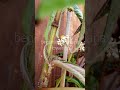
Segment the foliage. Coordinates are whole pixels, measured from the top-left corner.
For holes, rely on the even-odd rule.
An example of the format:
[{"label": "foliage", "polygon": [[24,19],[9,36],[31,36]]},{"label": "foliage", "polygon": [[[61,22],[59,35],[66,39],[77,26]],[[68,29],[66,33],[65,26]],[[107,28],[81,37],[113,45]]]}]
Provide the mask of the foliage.
[{"label": "foliage", "polygon": [[78,79],[68,76],[66,76],[66,81],[67,83],[71,83],[75,84],[76,87],[80,88],[84,88],[84,86]]},{"label": "foliage", "polygon": [[51,25],[54,20],[56,13],[55,11],[51,13],[53,14],[50,15],[50,19],[49,19],[47,27],[44,34],[45,41],[48,41],[48,37],[51,27]]},{"label": "foliage", "polygon": [[[67,76],[66,77],[65,81],[66,79],[66,83],[71,84],[75,85],[74,86],[74,87],[83,88],[84,88],[84,85],[77,79],[73,77]],[[58,78],[56,81],[56,87],[58,87],[60,83],[61,79],[62,78]]]},{"label": "foliage", "polygon": [[61,9],[65,7],[74,5],[75,4],[80,4],[78,3],[83,4],[84,4],[84,0],[49,0],[51,1],[45,0],[41,0],[41,3],[38,9],[38,10],[37,14],[36,19],[42,18],[46,16],[49,16],[52,11],[55,11]]},{"label": "foliage", "polygon": [[[36,19],[40,19],[42,18],[50,15],[48,24],[44,34],[45,42],[46,40],[46,45],[44,47],[43,53],[44,55],[45,63],[42,70],[43,71],[40,78],[41,82],[40,88],[42,85],[46,87],[47,87],[48,83],[48,78],[51,73],[51,69],[52,69],[56,66],[62,68],[64,73],[61,74],[61,77],[59,81],[58,82],[57,86],[63,81],[64,83],[65,76],[67,81],[67,82],[76,83],[74,84],[78,87],[84,87],[80,85],[84,84],[85,86],[85,72],[83,68],[78,68],[80,67],[76,66],[76,62],[74,57],[72,57],[70,62],[69,63],[67,62],[68,56],[68,52],[67,54],[68,48],[67,44],[63,45],[64,46],[64,50],[61,54],[60,57],[58,56],[55,58],[53,58],[54,54],[53,56],[52,50],[53,44],[55,37],[59,38],[59,29],[61,21],[62,15],[62,14],[66,8],[67,10],[67,18],[66,34],[67,35],[69,36],[69,33],[67,33],[68,32],[70,32],[70,24],[71,20],[70,18],[71,12],[68,7],[75,5],[74,7],[74,11],[81,23],[82,23],[83,17],[83,15],[81,11],[77,5],[74,4],[84,4],[84,0],[52,0],[50,1],[46,0],[42,0],[40,3],[39,7],[36,14]],[[69,73],[71,73],[76,77],[79,79],[75,79],[73,78],[69,79],[69,77],[66,77],[66,69]],[[82,39],[84,35],[84,31],[85,29],[83,28],[84,24],[82,26],[82,34],[80,34],[80,38]],[[61,56],[63,57],[64,61],[64,62],[61,61]],[[57,27],[53,25],[57,23],[58,25],[59,23],[58,27]],[[50,42],[48,45],[47,41],[51,41]],[[76,44],[79,45],[80,43]],[[81,28],[78,29],[81,30]],[[47,77],[45,76],[46,74],[47,76]],[[82,84],[79,83],[82,82]],[[80,39],[79,42],[81,41]],[[77,50],[79,47],[76,49]],[[64,84],[63,85],[64,87]]]},{"label": "foliage", "polygon": [[78,28],[74,34],[74,35],[81,31],[83,18],[83,14],[79,7],[77,6],[79,5],[74,5],[74,7],[73,5],[74,11],[79,20],[80,20],[81,24]]}]

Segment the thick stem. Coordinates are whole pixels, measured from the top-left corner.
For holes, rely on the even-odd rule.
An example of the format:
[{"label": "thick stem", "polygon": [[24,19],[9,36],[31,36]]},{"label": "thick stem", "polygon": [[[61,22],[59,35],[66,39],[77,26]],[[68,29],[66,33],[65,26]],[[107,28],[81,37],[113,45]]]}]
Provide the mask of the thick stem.
[{"label": "thick stem", "polygon": [[69,65],[65,63],[62,63],[62,62],[58,60],[54,60],[53,62],[52,60],[52,64],[56,66],[64,69],[65,70],[69,71],[71,73],[77,78],[85,85],[85,79],[83,75],[81,74],[76,70]]},{"label": "thick stem", "polygon": [[[48,58],[52,54],[52,46],[53,46],[53,43],[56,33],[58,27],[58,23],[60,18],[60,14],[62,13],[59,11],[57,13],[55,17],[54,22],[52,23],[52,26],[50,31],[49,41],[47,44],[49,46],[47,47],[47,55],[48,55]],[[49,67],[48,67],[48,63],[47,62],[44,62],[43,69],[42,69],[41,77],[40,77],[40,89],[41,87],[47,87],[48,86],[48,82],[50,81],[48,80],[49,78],[48,78],[49,76],[46,76],[46,74],[48,74],[48,69]],[[47,79],[46,78],[47,78]],[[45,80],[46,80],[46,81]],[[46,83],[47,82],[47,83]]]},{"label": "thick stem", "polygon": [[[70,31],[71,17],[72,14],[71,11],[68,10],[67,13],[67,20],[66,24],[67,22],[66,31],[65,35],[68,35],[69,36]],[[65,83],[66,71],[65,69],[62,69],[62,71],[61,75],[63,76],[61,80],[60,87],[65,87]],[[68,52],[68,48],[65,44],[64,46],[63,59],[63,60],[67,61]]]},{"label": "thick stem", "polygon": [[61,14],[61,11],[58,11],[52,24],[52,25],[49,38],[48,45],[48,51],[47,49],[48,53],[48,58],[52,53],[52,48],[54,40],[56,34],[56,30],[57,31],[60,18]]},{"label": "thick stem", "polygon": [[78,66],[74,66],[76,65],[66,63],[66,65],[67,65],[79,72],[79,73],[85,77],[85,70],[82,68]]}]

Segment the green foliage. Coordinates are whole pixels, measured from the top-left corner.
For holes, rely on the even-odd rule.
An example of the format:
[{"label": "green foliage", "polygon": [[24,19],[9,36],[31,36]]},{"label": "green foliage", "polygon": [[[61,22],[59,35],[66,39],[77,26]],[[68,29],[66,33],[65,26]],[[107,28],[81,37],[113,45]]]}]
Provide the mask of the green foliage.
[{"label": "green foliage", "polygon": [[74,34],[74,35],[81,31],[82,24],[83,18],[83,14],[79,7],[76,5],[72,6],[74,7],[74,11],[79,20],[80,20],[81,24],[78,28]]},{"label": "green foliage", "polygon": [[56,80],[56,86],[57,88],[60,84],[62,77],[63,79],[63,74],[61,77]]},{"label": "green foliage", "polygon": [[50,16],[50,18],[46,29],[44,34],[45,40],[46,41],[48,41],[48,35],[51,29],[51,26],[54,20],[56,13],[56,11],[52,12],[52,14]]},{"label": "green foliage", "polygon": [[83,18],[83,14],[78,5],[74,5],[74,7],[73,5],[74,11],[79,20],[82,22]]},{"label": "green foliage", "polygon": [[61,52],[57,54],[57,56],[62,58],[63,56],[63,52]]},{"label": "green foliage", "polygon": [[76,64],[76,59],[75,58],[71,58],[71,59],[70,63],[75,64]]},{"label": "green foliage", "polygon": [[80,43],[81,43],[84,37],[85,33],[85,18],[84,16],[82,24],[81,31],[79,34],[79,36],[78,41],[76,46],[76,50],[80,47]]},{"label": "green foliage", "polygon": [[[47,55],[51,55],[52,49],[51,49],[54,38],[56,33],[59,29],[55,27],[52,27],[52,24],[55,19],[56,12],[58,9],[58,11],[61,10],[62,12],[62,9],[67,7],[68,6],[72,6],[77,3],[78,5],[78,3],[83,4],[84,2],[84,0],[51,0],[50,2],[47,0],[42,0],[40,5],[38,9],[37,16],[36,14],[36,19],[40,19],[51,14],[51,16],[46,29],[44,35],[46,41],[50,40],[51,41],[52,41],[52,43],[50,43],[48,47],[48,51],[51,51],[47,53],[49,54]],[[85,79],[78,71],[73,68],[70,68],[70,66],[66,66],[68,65],[60,61],[53,61],[51,62],[55,64],[59,67],[69,71],[70,72],[76,77],[78,78],[78,79],[66,77],[66,80],[70,83],[74,83],[75,85],[75,86],[79,87],[83,87],[82,84],[82,83],[85,84]],[[79,11],[79,7],[77,6],[75,6],[75,13],[78,13],[76,14],[80,20],[81,22],[83,18],[82,13],[83,12]],[[58,87],[62,80],[63,77],[64,79],[64,73],[56,82],[56,87]],[[76,62],[75,58],[72,58],[71,62],[72,64],[76,64]],[[58,21],[57,19],[56,21],[58,22],[56,23],[60,23],[60,17]],[[59,35],[59,31],[57,34],[57,38],[59,36],[58,33]],[[61,53],[60,56],[64,56],[62,54],[64,53]],[[61,14],[63,13],[59,13],[59,14],[59,16],[61,16],[60,14]],[[53,12],[54,10],[55,12]],[[60,26],[60,24],[58,25]],[[48,37],[49,35],[49,39]]]},{"label": "green foliage", "polygon": [[84,88],[84,86],[78,79],[67,76],[66,77],[66,81],[67,83],[71,83],[75,84],[76,87],[80,88]]},{"label": "green foliage", "polygon": [[[84,88],[85,86],[77,79],[72,77],[66,76],[66,80],[65,78],[66,82],[67,83],[71,83],[75,85],[76,87],[80,88]],[[58,87],[61,81],[61,77],[57,79],[56,82],[56,87]]]},{"label": "green foliage", "polygon": [[74,5],[75,4],[79,4],[79,3],[83,4],[85,0],[48,0],[50,1],[46,0],[41,0],[41,3],[38,9],[37,16],[36,17],[37,19],[42,18],[46,16],[50,15],[50,14],[52,11],[61,9],[65,7]]}]

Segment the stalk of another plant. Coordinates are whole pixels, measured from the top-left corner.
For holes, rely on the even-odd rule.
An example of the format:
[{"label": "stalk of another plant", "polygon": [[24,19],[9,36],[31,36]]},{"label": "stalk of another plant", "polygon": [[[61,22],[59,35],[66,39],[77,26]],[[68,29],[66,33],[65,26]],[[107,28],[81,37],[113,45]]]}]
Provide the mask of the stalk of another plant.
[{"label": "stalk of another plant", "polygon": [[54,40],[58,26],[61,14],[61,11],[58,11],[54,20],[52,24],[52,25],[49,38],[48,47],[48,51],[47,49],[48,54],[48,58],[52,53],[52,48]]},{"label": "stalk of another plant", "polygon": [[[77,67],[71,64],[68,65],[67,63],[64,63],[58,60],[54,60],[54,61],[52,61],[52,63],[55,66],[62,68],[73,74],[77,78],[83,83],[83,85],[85,85],[85,77],[84,77],[85,76],[85,71],[83,71],[82,69],[79,68],[79,71],[77,71],[76,69],[73,68],[73,66],[76,67]],[[82,74],[80,72],[82,72]],[[71,66],[72,66],[72,67]],[[79,72],[80,71],[80,72]]]},{"label": "stalk of another plant", "polygon": [[[50,33],[48,41],[49,41],[47,44],[47,52],[48,58],[52,53],[52,49],[53,43],[56,33],[58,26],[58,24],[60,17],[61,12],[59,11],[58,11],[52,24],[51,27]],[[41,84],[40,82],[40,88],[43,87],[47,87],[48,85],[49,79],[48,81],[49,77],[50,76],[45,76],[48,75],[48,67],[49,69],[48,64],[49,63],[45,62],[44,63],[41,76],[40,79]]]},{"label": "stalk of another plant", "polygon": [[[66,24],[67,22],[66,31],[65,35],[67,36],[68,34],[68,37],[70,33],[70,29],[71,19],[71,14],[72,16],[71,10],[68,9],[67,14],[67,20]],[[60,87],[65,87],[65,83],[66,71],[65,69],[62,69],[62,74],[61,72],[62,79],[61,80]],[[68,52],[68,48],[65,44],[64,46],[63,59],[63,60],[67,61]]]}]

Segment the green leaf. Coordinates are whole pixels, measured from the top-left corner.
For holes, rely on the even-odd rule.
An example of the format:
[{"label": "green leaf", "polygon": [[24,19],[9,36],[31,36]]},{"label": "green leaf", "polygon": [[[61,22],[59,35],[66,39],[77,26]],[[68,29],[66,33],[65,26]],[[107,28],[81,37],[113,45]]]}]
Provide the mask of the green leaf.
[{"label": "green leaf", "polygon": [[53,11],[51,14],[50,18],[48,22],[47,27],[44,34],[45,40],[48,41],[48,35],[51,29],[51,26],[54,20],[56,13],[56,11]]},{"label": "green leaf", "polygon": [[84,3],[84,0],[41,0],[41,3],[38,9],[37,16],[36,15],[37,19],[42,18],[46,16],[50,15],[50,14],[52,11],[61,9],[67,6],[71,6],[72,5],[82,3],[80,4]]},{"label": "green leaf", "polygon": [[75,35],[81,31],[82,25],[82,23],[77,29],[74,34]]},{"label": "green leaf", "polygon": [[83,18],[83,14],[78,5],[74,5],[74,7],[73,5],[74,11],[79,20],[82,22]]},{"label": "green leaf", "polygon": [[68,76],[66,76],[66,81],[69,83],[74,83],[75,85],[76,86],[80,88],[84,88],[84,85],[83,84],[79,82],[80,81],[76,79]]},{"label": "green leaf", "polygon": [[58,27],[56,33],[56,37],[59,38],[60,38],[59,35],[61,22],[64,12],[66,8],[65,8],[61,10],[60,19],[59,20]]},{"label": "green leaf", "polygon": [[85,32],[85,18],[84,16],[81,29],[78,40],[75,50],[73,52],[73,53],[77,51],[76,50],[78,50],[80,46],[81,41],[83,40]]},{"label": "green leaf", "polygon": [[58,87],[59,86],[61,81],[64,76],[62,73],[62,76],[56,80],[56,87]]},{"label": "green leaf", "polygon": [[81,24],[75,32],[74,35],[80,32],[82,27],[83,14],[79,7],[76,5],[73,6],[74,10],[74,11],[79,20],[80,20]]},{"label": "green leaf", "polygon": [[76,64],[76,59],[74,58],[72,58],[70,62],[70,63],[75,64]]},{"label": "green leaf", "polygon": [[[66,77],[66,82],[70,83],[74,83],[75,85],[76,86],[80,88],[84,88],[84,85],[77,79],[67,76]],[[56,87],[58,87],[61,81],[62,76],[56,80]]]}]

